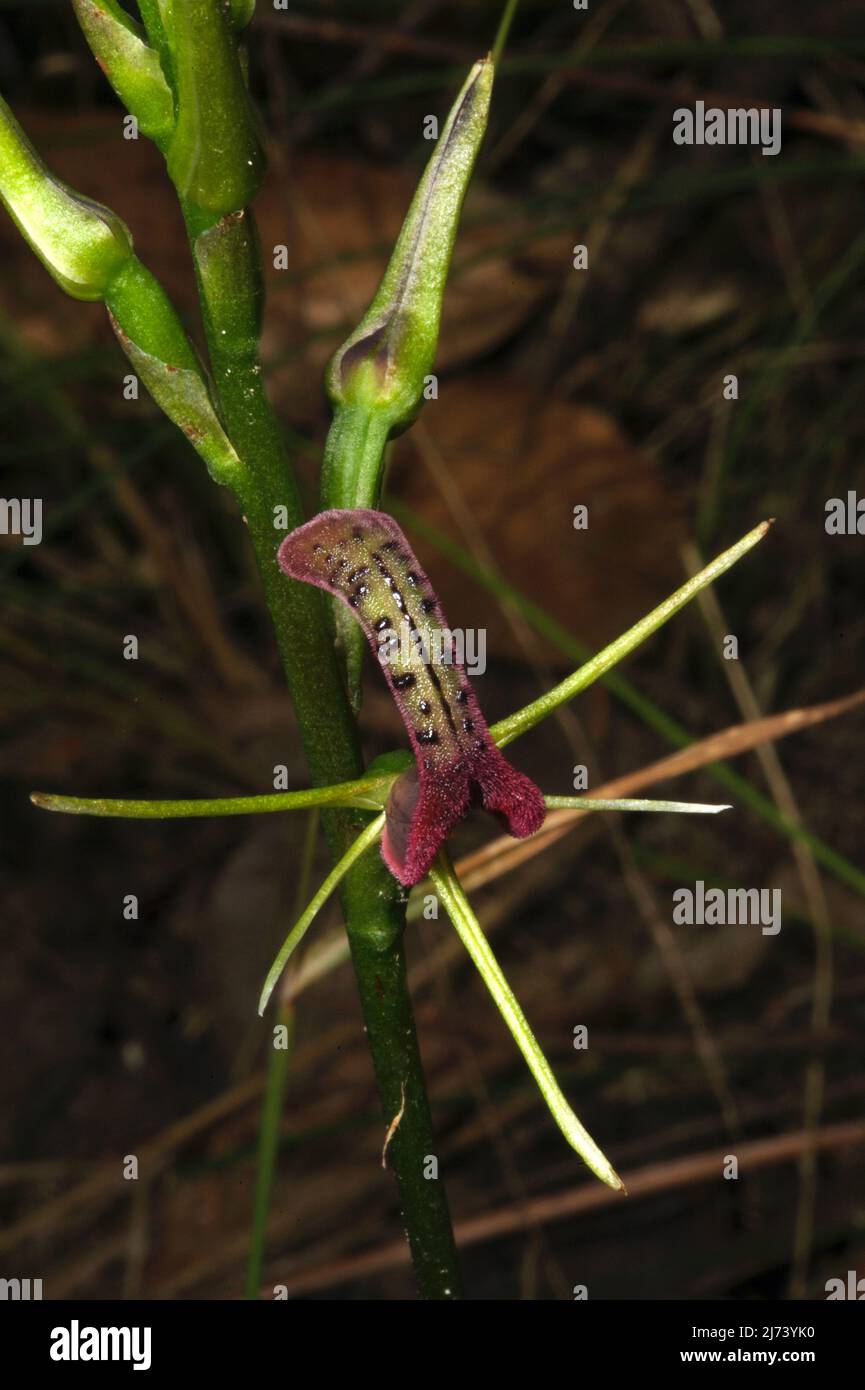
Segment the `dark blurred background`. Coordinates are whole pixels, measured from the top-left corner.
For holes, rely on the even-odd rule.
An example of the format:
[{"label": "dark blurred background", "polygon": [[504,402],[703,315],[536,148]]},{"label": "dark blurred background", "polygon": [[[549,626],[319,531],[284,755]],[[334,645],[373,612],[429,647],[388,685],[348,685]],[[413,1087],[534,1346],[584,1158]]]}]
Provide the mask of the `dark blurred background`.
[{"label": "dark blurred background", "polygon": [[[578,664],[578,646],[601,647],[681,584],[695,549],[707,559],[769,515],[774,530],[716,589],[720,612],[690,607],[622,667],[624,687],[599,685],[515,747],[515,759],[550,793],[570,794],[574,764],[589,764],[592,789],[667,756],[677,742],[850,694],[862,683],[862,537],[826,535],[825,501],[865,484],[862,333],[865,203],[865,36],[859,4],[734,0],[594,0],[589,10],[521,0],[456,250],[438,359],[439,397],[393,450],[388,489],[455,626],[487,628],[490,664],[477,689],[491,721],[519,707]],[[290,923],[308,825],[299,815],[147,824],[51,816],[29,805],[31,789],[145,798],[269,791],[276,763],[305,785],[301,748],[237,509],[148,399],[124,400],[122,359],[101,307],[66,300],[2,215],[0,219],[0,493],[44,499],[43,544],[0,538],[3,957],[0,1176],[2,1274],[43,1278],[45,1297],[235,1297],[243,1287],[268,1028],[255,1017],[261,977]],[[630,1200],[608,1199],[561,1140],[495,1010],[445,920],[417,922],[408,934],[419,1029],[468,1290],[477,1298],[562,1299],[581,1283],[593,1298],[824,1298],[826,1279],[865,1269],[862,1036],[865,1008],[861,775],[865,722],[856,708],[727,764],[742,782],[720,784],[705,748],[686,777],[651,783],[645,793],[736,804],[721,818],[595,816],[513,868],[499,855],[472,901],[576,1110],[633,1188]],[[274,397],[311,505],[328,417],[321,368],[369,301],[427,155],[423,118],[444,115],[469,63],[492,45],[500,8],[486,0],[310,0],[278,13],[262,0],[249,34],[252,82],[270,134],[270,173],[257,205],[269,290],[264,350]],[[411,1297],[392,1176],[380,1167],[383,1130],[350,969],[341,963],[293,986],[296,1032],[262,1285],[326,1299]],[[123,139],[122,113],[62,0],[0,3],[1,88],[46,161],[75,187],[119,211],[199,340],[192,275],[174,194],[152,145]],[[673,110],[695,103],[782,108],[782,151],[673,144]],[[783,928],[673,926],[672,892],[696,882],[783,889]],[[383,682],[370,670],[362,719],[370,757],[405,740]],[[503,600],[441,552],[420,520],[532,604]],[[453,841],[460,857],[491,841],[494,825],[475,815]],[[340,942],[333,903],[308,940]],[[779,816],[799,816],[809,841],[785,833]],[[139,1156],[139,1181],[122,1181],[123,1155]],[[124,635],[139,636],[139,662],[122,659]],[[724,1155],[740,1155],[739,1180],[723,1180]],[[738,637],[739,662],[722,659],[723,635]],[[589,506],[589,530],[572,528],[576,504]],[[272,269],[275,245],[288,246],[288,270]],[[589,270],[573,269],[575,245],[588,246]],[[326,872],[319,842],[312,881]]]}]

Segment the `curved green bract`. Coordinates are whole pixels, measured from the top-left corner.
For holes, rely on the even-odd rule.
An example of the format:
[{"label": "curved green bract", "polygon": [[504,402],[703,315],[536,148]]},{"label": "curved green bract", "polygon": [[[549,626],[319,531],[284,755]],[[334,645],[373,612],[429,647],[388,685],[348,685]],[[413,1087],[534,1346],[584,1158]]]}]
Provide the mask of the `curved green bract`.
[{"label": "curved green bract", "polygon": [[172,305],[158,282],[136,258],[133,264],[115,280],[106,297],[106,304],[114,331],[137,374],[155,401],[184,433],[204,460],[214,481],[230,486],[236,482],[241,472],[241,463],[217,415],[204,371]]},{"label": "curved green bract", "polygon": [[[202,231],[194,240],[194,251],[204,315],[214,321],[218,319],[228,350],[237,358],[249,358],[257,354],[262,324],[264,290],[259,243],[251,213],[246,209],[228,214]],[[235,293],[238,282],[246,285],[250,292],[242,298]]]},{"label": "curved green bract", "polygon": [[158,53],[146,43],[142,29],[121,7],[116,0],[72,0],[77,19],[84,35],[101,68],[120,99],[137,121],[141,132],[162,146],[170,135],[174,125],[174,106],[173,95],[163,72]]},{"label": "curved green bract", "polygon": [[257,191],[264,169],[264,156],[250,104],[229,14],[209,0],[185,0],[171,9],[169,42],[173,59],[178,118],[166,152],[169,173],[182,199],[214,221],[245,207]]},{"label": "curved green bract", "polygon": [[105,301],[113,328],[136,373],[157,404],[183,432],[203,459],[212,478],[219,483],[231,486],[237,482],[241,472],[240,460],[223,427],[213,403],[207,376],[172,304],[159,282],[136,257],[109,286]]}]

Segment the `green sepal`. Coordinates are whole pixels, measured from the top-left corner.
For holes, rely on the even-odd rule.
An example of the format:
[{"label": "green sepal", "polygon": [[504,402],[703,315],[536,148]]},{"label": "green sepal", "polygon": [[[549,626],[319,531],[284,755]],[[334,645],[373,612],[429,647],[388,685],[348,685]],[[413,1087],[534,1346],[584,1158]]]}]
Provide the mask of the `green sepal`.
[{"label": "green sepal", "polygon": [[167,152],[168,171],[183,201],[214,221],[247,205],[259,187],[265,164],[263,149],[250,103],[229,12],[211,0],[187,0],[172,7],[169,40],[174,67],[177,99],[177,119]]},{"label": "green sepal", "polygon": [[72,297],[82,300],[102,300],[116,275],[133,257],[132,237],[124,222],[111,209],[84,197],[50,173],[4,101],[0,97],[0,198],[24,237],[54,279]]},{"label": "green sepal", "polygon": [[[378,505],[384,470],[385,451],[389,430],[388,420],[381,412],[350,405],[339,405],[336,410],[326,441],[321,476],[322,509],[338,508],[373,507]],[[336,646],[344,672],[346,689],[353,711],[357,716],[362,704],[362,675],[367,646],[363,632],[343,603],[333,598],[332,605],[336,634]]]},{"label": "green sepal", "polygon": [[162,148],[174,127],[174,101],[157,52],[146,43],[142,29],[121,7],[116,0],[73,0],[73,5],[80,27],[97,61],[120,99],[137,120],[140,131]]}]

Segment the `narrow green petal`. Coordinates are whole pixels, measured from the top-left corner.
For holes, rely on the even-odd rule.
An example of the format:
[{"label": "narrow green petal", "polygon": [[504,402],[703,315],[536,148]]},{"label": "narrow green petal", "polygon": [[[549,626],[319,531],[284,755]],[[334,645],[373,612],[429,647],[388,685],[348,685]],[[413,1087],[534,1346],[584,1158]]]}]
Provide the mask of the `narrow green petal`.
[{"label": "narrow green petal", "polygon": [[766,536],[772,521],[764,521],[744,536],[741,540],[718,556],[655,609],[545,695],[494,725],[490,732],[498,746],[503,747],[535,726],[555,710],[602,676],[669,620],[703,589],[723,574]]},{"label": "narrow green petal", "polygon": [[692,814],[715,814],[733,808],[728,804],[708,804],[674,801],[626,798],[612,799],[601,799],[585,797],[545,796],[546,807],[551,810],[568,809],[583,811],[595,811],[658,812]]},{"label": "narrow green petal", "polygon": [[383,812],[373,820],[355,840],[333,869],[287,936],[268,973],[262,991],[258,1008],[259,1015],[263,1014],[275,986],[289,958],[300,942],[320,909],[325,903],[354,864],[362,854],[379,840],[384,829],[385,817]]},{"label": "narrow green petal", "polygon": [[624,1191],[624,1185],[605,1156],[577,1118],[560,1089],[547,1060],[532,1032],[475,916],[450,861],[443,852],[430,874],[439,897],[525,1059],[552,1115],[566,1139],[596,1176],[613,1189]]},{"label": "narrow green petal", "polygon": [[218,798],[191,798],[171,800],[156,800],[105,798],[88,798],[37,792],[31,794],[30,801],[41,809],[62,813],[113,818],[150,819],[194,818],[283,812],[325,805],[378,810],[384,805],[393,777],[388,776],[359,779],[353,782],[292,792]]}]

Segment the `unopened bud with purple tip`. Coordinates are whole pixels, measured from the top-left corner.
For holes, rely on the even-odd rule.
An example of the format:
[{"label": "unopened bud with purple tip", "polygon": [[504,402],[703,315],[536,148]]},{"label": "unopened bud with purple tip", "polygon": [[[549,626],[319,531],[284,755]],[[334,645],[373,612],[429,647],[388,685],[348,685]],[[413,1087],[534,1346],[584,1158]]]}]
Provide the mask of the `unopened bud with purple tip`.
[{"label": "unopened bud with purple tip", "polygon": [[356,406],[385,416],[391,434],[408,427],[422,404],[424,383],[433,366],[438,337],[442,300],[464,196],[486,128],[494,74],[494,63],[488,58],[475,63],[449,115],[412,202],[381,284],[359,325],[331,359],[326,376],[327,389],[335,407]]}]

